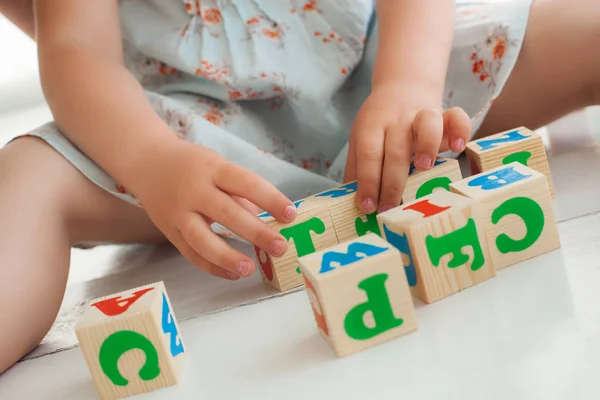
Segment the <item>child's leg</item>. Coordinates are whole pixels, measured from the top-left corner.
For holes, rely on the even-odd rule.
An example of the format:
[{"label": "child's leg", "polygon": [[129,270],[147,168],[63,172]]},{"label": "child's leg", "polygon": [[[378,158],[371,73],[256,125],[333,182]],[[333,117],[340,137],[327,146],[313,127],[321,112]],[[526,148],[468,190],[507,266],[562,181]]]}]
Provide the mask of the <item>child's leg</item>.
[{"label": "child's leg", "polygon": [[477,138],[520,126],[536,129],[549,123],[573,111],[592,105],[600,104],[600,5],[597,0],[536,0],[533,5],[530,18],[521,53],[513,71],[502,92],[491,108],[489,113],[478,132]]},{"label": "child's leg", "polygon": [[3,328],[0,332],[0,374],[39,343],[54,321],[62,300],[68,275],[71,244],[83,242],[155,242],[165,240],[141,210],[109,195],[88,180],[60,155],[39,139],[22,137],[0,150],[0,305],[0,324]]}]

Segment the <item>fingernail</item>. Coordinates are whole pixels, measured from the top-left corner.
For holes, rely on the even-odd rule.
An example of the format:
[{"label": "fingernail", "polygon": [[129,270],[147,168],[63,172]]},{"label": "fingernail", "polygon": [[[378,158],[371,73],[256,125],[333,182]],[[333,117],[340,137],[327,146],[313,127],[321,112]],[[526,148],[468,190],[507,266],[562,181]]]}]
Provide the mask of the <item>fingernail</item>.
[{"label": "fingernail", "polygon": [[286,244],[285,240],[277,239],[275,240],[274,240],[271,246],[271,254],[275,255],[276,256],[280,255],[284,252]]},{"label": "fingernail", "polygon": [[297,215],[297,211],[295,207],[291,205],[289,205],[285,208],[284,213],[284,218],[289,221],[293,220],[296,216]]},{"label": "fingernail", "polygon": [[236,267],[237,272],[241,275],[244,276],[249,274],[251,270],[252,266],[250,262],[249,261],[243,260],[238,263]]},{"label": "fingernail", "polygon": [[464,139],[462,138],[455,138],[453,142],[454,148],[459,151],[461,151],[464,149],[465,143]]},{"label": "fingernail", "polygon": [[375,211],[376,207],[375,202],[373,199],[369,198],[365,198],[361,203],[361,207],[364,212],[370,213]]},{"label": "fingernail", "polygon": [[386,212],[387,211],[393,208],[392,206],[388,205],[384,205],[380,207],[379,212],[380,213]]},{"label": "fingernail", "polygon": [[417,163],[418,165],[424,168],[430,168],[432,164],[432,158],[428,155],[422,155],[418,158]]},{"label": "fingernail", "polygon": [[241,277],[239,275],[232,273],[234,272],[227,271],[226,274],[229,279],[233,280],[237,280]]}]

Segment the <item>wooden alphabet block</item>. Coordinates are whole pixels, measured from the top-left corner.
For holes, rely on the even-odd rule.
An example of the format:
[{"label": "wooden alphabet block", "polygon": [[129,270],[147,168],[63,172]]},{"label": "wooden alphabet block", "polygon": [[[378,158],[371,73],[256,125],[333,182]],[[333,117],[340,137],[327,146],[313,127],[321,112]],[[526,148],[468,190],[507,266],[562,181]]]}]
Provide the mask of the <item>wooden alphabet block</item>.
[{"label": "wooden alphabet block", "polygon": [[474,200],[448,191],[437,191],[432,194],[377,215],[383,237],[401,252],[409,285],[413,296],[427,303],[431,303],[495,276],[495,271],[492,265],[488,247],[483,231],[483,221],[480,208]]},{"label": "wooden alphabet block", "polygon": [[76,334],[101,399],[117,399],[151,391],[178,383],[186,363],[186,356],[178,325],[163,283],[160,282],[94,300],[84,312],[76,326]]},{"label": "wooden alphabet block", "polygon": [[452,191],[469,197],[482,205],[483,225],[490,247],[492,259],[495,269],[499,269],[561,247],[547,177],[543,174],[523,165],[517,161],[506,165],[490,170],[454,183],[450,186]]},{"label": "wooden alphabet block", "polygon": [[466,154],[469,160],[472,174],[474,175],[491,170],[516,161],[537,171],[543,174],[547,177],[552,198],[554,195],[554,189],[549,166],[544,145],[541,137],[536,133],[524,127],[513,129],[467,143]]},{"label": "wooden alphabet block", "polygon": [[454,159],[438,157],[434,163],[434,165],[429,171],[421,171],[416,169],[412,163],[410,167],[409,174],[402,197],[402,202],[407,203],[430,194],[437,190],[443,189],[449,191],[449,186],[451,182],[457,181],[463,179],[458,160]]},{"label": "wooden alphabet block", "polygon": [[369,232],[379,233],[379,228],[374,214],[367,216],[360,212],[354,201],[357,187],[355,181],[295,202],[298,215],[295,221],[289,224],[281,224],[266,212],[258,216],[268,225],[278,230],[289,242],[288,250],[283,257],[272,257],[259,248],[255,247],[256,258],[260,267],[261,274],[263,281],[281,292],[287,291],[304,283],[298,262],[298,258],[326,248],[345,240],[363,235]]},{"label": "wooden alphabet block", "polygon": [[395,248],[375,234],[370,233],[361,237],[303,257],[299,259],[305,281],[307,291],[318,328],[337,356],[342,357],[386,342],[417,329],[417,319],[400,254]]}]

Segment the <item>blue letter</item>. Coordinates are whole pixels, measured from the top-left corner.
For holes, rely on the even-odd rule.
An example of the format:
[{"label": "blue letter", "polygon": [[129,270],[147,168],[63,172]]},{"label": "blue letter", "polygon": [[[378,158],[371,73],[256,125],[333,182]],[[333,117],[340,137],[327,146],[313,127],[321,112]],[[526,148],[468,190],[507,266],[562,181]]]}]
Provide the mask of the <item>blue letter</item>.
[{"label": "blue letter", "polygon": [[317,195],[316,197],[328,197],[335,198],[342,197],[357,191],[357,181],[355,181],[339,187],[322,193]]},{"label": "blue letter", "polygon": [[417,279],[416,270],[413,262],[412,255],[406,235],[400,235],[388,229],[385,224],[383,224],[384,234],[387,241],[401,252],[407,256],[409,260],[409,264],[404,266],[409,285],[414,287],[417,283]]},{"label": "blue letter", "polygon": [[170,350],[173,357],[177,356],[179,354],[184,352],[183,344],[179,338],[177,328],[173,317],[170,311],[168,303],[165,295],[163,292],[162,296],[163,300],[162,305],[163,305],[162,314],[162,329],[165,334],[170,334]]},{"label": "blue letter", "polygon": [[483,175],[478,176],[470,181],[467,185],[472,187],[481,186],[482,190],[493,190],[530,177],[532,175],[523,175],[516,171],[515,171],[513,165],[504,169],[499,170]]},{"label": "blue letter", "polygon": [[493,139],[485,140],[481,140],[476,142],[480,147],[480,151],[485,151],[491,149],[496,148],[498,144],[503,143],[520,141],[531,136],[525,136],[520,134],[518,130],[514,130],[506,133],[500,137]]},{"label": "blue letter", "polygon": [[334,261],[338,263],[342,266],[348,265],[367,257],[373,256],[384,252],[388,250],[388,248],[384,248],[365,243],[356,242],[350,244],[348,248],[348,253],[341,253],[332,251],[324,253],[322,259],[322,263],[320,273],[325,273],[336,269],[331,265]]}]

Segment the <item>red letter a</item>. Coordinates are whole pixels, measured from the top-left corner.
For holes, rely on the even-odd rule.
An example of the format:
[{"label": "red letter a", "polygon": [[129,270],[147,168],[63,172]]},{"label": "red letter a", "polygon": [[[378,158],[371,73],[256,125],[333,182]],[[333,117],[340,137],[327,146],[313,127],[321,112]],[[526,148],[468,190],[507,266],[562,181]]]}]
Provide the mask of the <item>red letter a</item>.
[{"label": "red letter a", "polygon": [[413,204],[403,208],[406,210],[413,210],[418,212],[422,214],[424,218],[440,213],[452,207],[449,206],[445,207],[441,207],[434,204],[429,203],[428,198],[419,202]]},{"label": "red letter a", "polygon": [[119,296],[97,302],[91,305],[98,307],[97,308],[107,316],[115,316],[123,313],[127,311],[132,304],[133,304],[146,293],[154,289],[155,288],[150,287],[133,293],[131,297],[123,299]]}]

